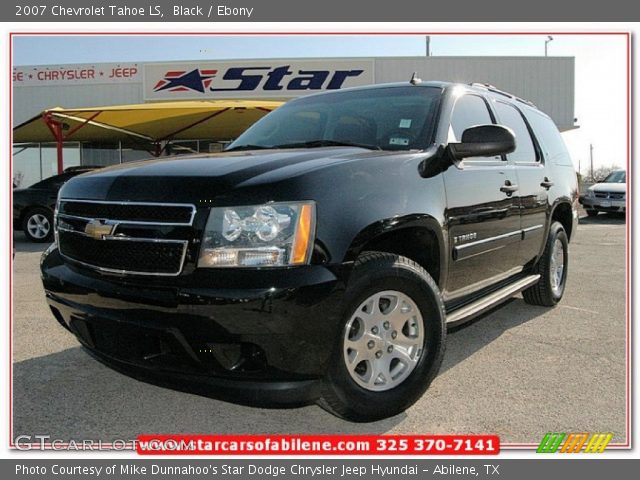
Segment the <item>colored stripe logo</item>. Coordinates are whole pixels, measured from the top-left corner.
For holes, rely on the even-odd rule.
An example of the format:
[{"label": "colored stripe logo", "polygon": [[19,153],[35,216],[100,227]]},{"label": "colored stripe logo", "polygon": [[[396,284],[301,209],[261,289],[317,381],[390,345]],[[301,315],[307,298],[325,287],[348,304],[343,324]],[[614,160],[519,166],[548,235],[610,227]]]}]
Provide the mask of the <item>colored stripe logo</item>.
[{"label": "colored stripe logo", "polygon": [[594,434],[585,449],[585,453],[602,453],[605,449],[608,444],[611,440],[613,436],[611,433],[606,434],[601,433],[599,434]]},{"label": "colored stripe logo", "polygon": [[545,435],[537,448],[536,453],[603,453],[609,443],[613,437],[613,433],[596,433],[590,434],[589,432],[573,433],[568,433],[550,432]]}]

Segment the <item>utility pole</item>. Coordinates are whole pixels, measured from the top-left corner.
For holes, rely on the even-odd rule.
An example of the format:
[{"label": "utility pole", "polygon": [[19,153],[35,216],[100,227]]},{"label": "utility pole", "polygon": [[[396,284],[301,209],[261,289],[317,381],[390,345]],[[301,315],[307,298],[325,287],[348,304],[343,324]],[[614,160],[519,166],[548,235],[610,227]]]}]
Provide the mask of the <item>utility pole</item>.
[{"label": "utility pole", "polygon": [[547,36],[547,38],[545,41],[545,57],[549,56],[548,55],[548,43],[549,43],[554,40],[552,36]]},{"label": "utility pole", "polygon": [[591,180],[595,182],[593,166],[593,152],[594,148],[592,144],[590,144],[590,172]]},{"label": "utility pole", "polygon": [[430,36],[426,36],[426,55],[427,57],[431,56],[430,41]]}]

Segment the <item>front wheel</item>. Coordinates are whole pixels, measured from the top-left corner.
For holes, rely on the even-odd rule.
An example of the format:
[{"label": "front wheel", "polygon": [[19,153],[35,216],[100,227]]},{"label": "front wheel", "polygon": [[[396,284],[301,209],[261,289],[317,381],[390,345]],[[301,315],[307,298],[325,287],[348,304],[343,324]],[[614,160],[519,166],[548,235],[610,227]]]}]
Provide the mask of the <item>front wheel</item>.
[{"label": "front wheel", "polygon": [[592,210],[588,209],[586,212],[589,217],[594,217],[598,215],[600,213],[596,210]]},{"label": "front wheel", "polygon": [[537,284],[523,291],[523,295],[525,302],[535,305],[548,306],[554,306],[560,301],[564,293],[568,269],[569,258],[568,253],[568,239],[565,230],[560,222],[552,222],[543,255],[539,260],[533,272],[541,275],[540,279]]},{"label": "front wheel", "polygon": [[52,212],[44,208],[35,208],[31,210],[24,216],[22,226],[24,234],[30,241],[39,243],[52,241],[53,235],[53,217]]},{"label": "front wheel", "polygon": [[387,253],[367,252],[357,259],[345,296],[344,322],[324,384],[322,398],[319,403],[323,408],[340,417],[353,421],[363,422],[379,420],[401,413],[420,398],[438,372],[444,352],[446,330],[444,308],[438,287],[426,271],[416,263],[404,257]]}]

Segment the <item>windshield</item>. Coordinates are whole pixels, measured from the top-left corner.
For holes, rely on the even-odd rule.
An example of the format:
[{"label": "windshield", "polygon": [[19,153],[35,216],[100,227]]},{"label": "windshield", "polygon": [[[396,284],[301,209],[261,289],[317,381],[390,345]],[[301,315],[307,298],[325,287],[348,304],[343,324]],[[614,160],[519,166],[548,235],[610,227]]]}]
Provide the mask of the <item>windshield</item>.
[{"label": "windshield", "polygon": [[442,89],[434,87],[424,87],[409,86],[345,91],[297,99],[286,104],[263,118],[234,141],[227,150],[275,148],[316,147],[338,145],[348,145],[374,149],[397,150],[424,149],[431,141],[437,109]]},{"label": "windshield", "polygon": [[611,173],[604,179],[603,183],[625,183],[626,181],[626,172],[624,171],[615,171]]}]

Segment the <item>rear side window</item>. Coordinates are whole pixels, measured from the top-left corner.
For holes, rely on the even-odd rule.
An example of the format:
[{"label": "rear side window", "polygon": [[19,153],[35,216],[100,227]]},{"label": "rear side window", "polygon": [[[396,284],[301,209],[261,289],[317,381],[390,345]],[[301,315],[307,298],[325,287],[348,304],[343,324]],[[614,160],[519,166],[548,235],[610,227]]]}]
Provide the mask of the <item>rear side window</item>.
[{"label": "rear side window", "polygon": [[535,147],[528,128],[519,110],[509,104],[497,101],[495,105],[496,110],[500,123],[512,129],[516,138],[516,147],[515,151],[508,155],[509,159],[517,163],[529,163],[538,161],[538,158]]},{"label": "rear side window", "polygon": [[480,125],[492,124],[493,122],[487,106],[483,98],[476,95],[465,95],[457,100],[451,118],[451,128],[456,141],[460,142],[462,137],[462,133],[469,127]]},{"label": "rear side window", "polygon": [[544,158],[555,163],[563,165],[572,165],[566,146],[558,129],[552,120],[546,116],[536,111],[526,111],[527,118],[539,142]]}]

